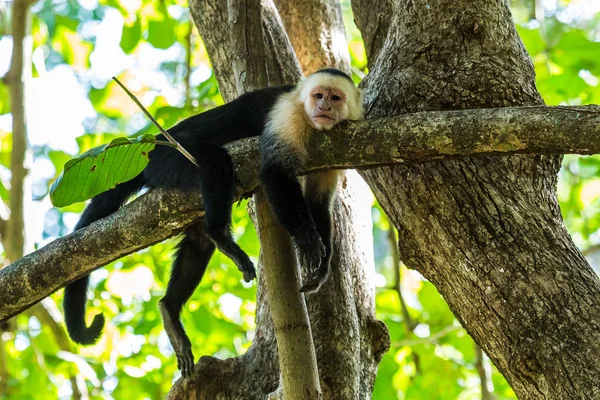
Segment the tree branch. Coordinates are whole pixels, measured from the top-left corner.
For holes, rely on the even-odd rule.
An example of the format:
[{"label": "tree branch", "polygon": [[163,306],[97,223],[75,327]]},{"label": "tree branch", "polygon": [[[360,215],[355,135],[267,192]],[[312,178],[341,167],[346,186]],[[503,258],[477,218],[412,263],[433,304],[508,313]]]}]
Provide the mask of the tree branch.
[{"label": "tree branch", "polygon": [[[535,107],[484,109],[440,112],[425,112],[348,124],[345,128],[335,129],[326,135],[316,134],[311,158],[306,171],[333,168],[360,168],[403,163],[419,163],[443,158],[482,154],[543,153],[600,154],[600,106],[580,107]],[[0,271],[0,322],[16,315],[60,288],[95,269],[121,257],[175,235],[202,215],[202,203],[198,193],[183,194],[175,191],[153,190],[110,216],[74,233],[54,241]],[[238,199],[247,195],[258,187],[259,156],[257,138],[236,142],[228,147],[238,174]]]}]

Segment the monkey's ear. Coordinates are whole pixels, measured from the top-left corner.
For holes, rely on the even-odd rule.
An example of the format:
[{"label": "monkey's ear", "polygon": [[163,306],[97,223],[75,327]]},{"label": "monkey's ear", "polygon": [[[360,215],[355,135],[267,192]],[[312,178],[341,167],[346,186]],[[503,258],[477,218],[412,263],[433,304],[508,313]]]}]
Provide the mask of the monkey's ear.
[{"label": "monkey's ear", "polygon": [[365,90],[362,88],[358,88],[359,97],[358,99],[359,105],[363,106],[362,105],[364,101]]},{"label": "monkey's ear", "polygon": [[356,101],[355,105],[350,103],[350,107],[349,120],[358,120],[363,118],[364,114],[363,102],[364,98],[364,90],[356,87],[357,95],[355,101]]}]

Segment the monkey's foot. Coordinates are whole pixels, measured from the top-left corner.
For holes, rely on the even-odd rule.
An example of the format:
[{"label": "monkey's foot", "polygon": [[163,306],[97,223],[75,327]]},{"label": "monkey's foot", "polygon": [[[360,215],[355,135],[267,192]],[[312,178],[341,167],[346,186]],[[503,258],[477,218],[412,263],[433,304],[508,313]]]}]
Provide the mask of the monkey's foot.
[{"label": "monkey's foot", "polygon": [[177,362],[177,366],[180,371],[183,378],[186,379],[191,377],[194,371],[194,359],[193,354],[191,350],[191,344],[187,345],[180,344],[178,343],[174,348],[176,356]]},{"label": "monkey's foot", "polygon": [[327,269],[323,268],[319,268],[311,274],[308,278],[300,288],[299,291],[302,292],[309,293],[318,291],[322,284],[326,281],[328,276]]},{"label": "monkey's foot", "polygon": [[319,234],[315,231],[308,235],[303,235],[303,237],[297,237],[293,239],[297,250],[301,267],[307,270],[311,275],[315,275],[318,271],[322,259],[325,255],[326,249]]},{"label": "monkey's foot", "polygon": [[176,306],[166,297],[159,301],[159,310],[163,320],[164,328],[175,353],[177,361],[177,366],[180,371],[183,378],[188,378],[194,373],[194,360],[191,343],[179,319],[179,314],[181,307],[181,303]]}]

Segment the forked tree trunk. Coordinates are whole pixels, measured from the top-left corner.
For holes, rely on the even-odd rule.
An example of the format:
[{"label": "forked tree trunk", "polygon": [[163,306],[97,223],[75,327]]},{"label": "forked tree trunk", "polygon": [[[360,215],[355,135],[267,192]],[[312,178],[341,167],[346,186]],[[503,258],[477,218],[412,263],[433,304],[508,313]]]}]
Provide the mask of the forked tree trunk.
[{"label": "forked tree trunk", "polygon": [[[410,267],[418,270],[436,286],[462,324],[504,375],[520,399],[600,399],[600,282],[572,241],[563,224],[555,193],[561,156],[491,156],[376,169],[364,172],[363,176],[398,229],[401,258]],[[415,111],[543,104],[535,85],[533,66],[513,26],[507,0],[468,0],[398,1],[378,0],[353,0],[356,20],[367,45],[370,73],[366,81],[366,101],[369,118]]]},{"label": "forked tree trunk", "polygon": [[[306,296],[311,323],[324,399],[344,399],[369,398],[373,387],[378,363],[389,345],[389,337],[384,324],[375,319],[373,277],[374,271],[370,217],[370,205],[356,193],[367,189],[354,172],[340,184],[340,192],[334,206],[334,238],[335,246],[329,279],[317,294]],[[262,264],[259,268],[257,311],[257,335],[249,351],[241,357],[226,360],[204,357],[197,365],[198,375],[190,380],[176,382],[169,395],[168,399],[217,399],[264,399],[277,388],[279,377],[277,352],[264,284]],[[263,67],[268,81],[272,83],[296,81],[298,64],[283,32],[280,20],[271,1],[263,1],[263,24],[266,46],[264,60],[243,60],[231,49],[244,47],[230,41],[228,6],[242,8],[225,0],[190,1],[190,8],[211,58],[224,97],[229,100],[240,93],[238,84],[245,78],[238,72],[246,68],[254,74],[257,61]],[[298,30],[298,24],[308,24],[310,30],[321,30],[330,37],[338,37],[343,30],[338,0],[326,0],[313,13],[314,18],[308,22],[287,13],[285,23],[293,32]],[[332,47],[322,42],[324,48],[315,48],[315,43],[296,37],[293,46],[303,49],[301,53],[314,55],[315,59],[299,58],[308,73],[322,66],[335,65],[348,70],[349,61],[330,51]],[[291,9],[306,7],[307,1],[291,1],[286,3]],[[269,398],[280,398],[282,392],[278,391]],[[260,42],[254,41],[248,46],[261,46]]]}]

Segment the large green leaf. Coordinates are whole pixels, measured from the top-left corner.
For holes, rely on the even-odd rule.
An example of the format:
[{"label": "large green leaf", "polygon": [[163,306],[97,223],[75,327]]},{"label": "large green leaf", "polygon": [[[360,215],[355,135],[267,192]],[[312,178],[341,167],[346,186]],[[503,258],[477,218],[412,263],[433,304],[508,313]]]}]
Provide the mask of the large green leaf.
[{"label": "large green leaf", "polygon": [[149,160],[149,152],[154,149],[156,143],[154,135],[144,135],[136,139],[118,138],[107,144],[94,148],[71,160],[66,163],[63,172],[52,185],[50,192],[50,198],[53,205],[57,207],[63,207],[71,204],[89,199],[97,195],[133,178],[143,171]]}]

